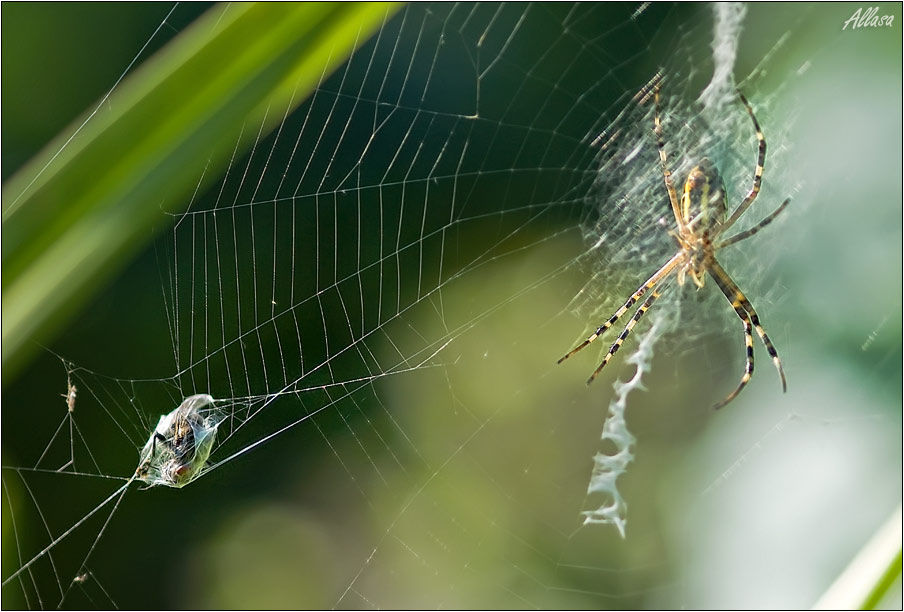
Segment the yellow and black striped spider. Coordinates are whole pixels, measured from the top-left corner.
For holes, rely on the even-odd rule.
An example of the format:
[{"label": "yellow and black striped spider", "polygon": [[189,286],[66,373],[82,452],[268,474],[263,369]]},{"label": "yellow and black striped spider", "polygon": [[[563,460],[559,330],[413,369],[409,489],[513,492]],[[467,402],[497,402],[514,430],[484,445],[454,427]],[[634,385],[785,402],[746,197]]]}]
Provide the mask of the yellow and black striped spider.
[{"label": "yellow and black striped spider", "polygon": [[658,83],[654,90],[655,115],[654,122],[662,173],[677,227],[671,234],[676,238],[680,250],[636,290],[614,314],[583,342],[560,359],[558,364],[587,346],[617,322],[620,317],[646,293],[652,290],[646,300],[641,304],[587,382],[591,383],[619,349],[635,325],[665,289],[663,281],[676,272],[678,285],[682,285],[688,275],[698,288],[704,287],[705,273],[709,272],[716,284],[731,304],[743,324],[746,350],[746,364],[745,371],[737,388],[714,407],[721,408],[735,398],[751,378],[754,367],[752,328],[756,331],[771,357],[780,377],[784,392],[787,388],[785,376],[777,351],[760,323],[757,311],[716,259],[716,251],[750,237],[773,221],[790,202],[788,198],[773,212],[753,227],[724,239],[719,238],[725,231],[735,224],[756,198],[761,186],[766,152],[766,142],[751,106],[742,93],[738,94],[752,121],[758,142],[758,156],[752,187],[744,199],[727,218],[726,197],[721,177],[716,167],[706,157],[689,172],[680,198],[673,185],[665,151],[660,116],[659,89]]}]

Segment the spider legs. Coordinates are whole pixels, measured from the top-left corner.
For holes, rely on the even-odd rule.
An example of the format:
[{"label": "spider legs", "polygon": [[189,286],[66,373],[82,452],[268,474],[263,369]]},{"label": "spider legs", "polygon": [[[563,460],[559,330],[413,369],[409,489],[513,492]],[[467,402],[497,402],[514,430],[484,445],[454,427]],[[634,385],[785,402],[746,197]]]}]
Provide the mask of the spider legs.
[{"label": "spider legs", "polygon": [[[650,289],[652,288],[673,270],[676,265],[682,260],[684,253],[680,252],[674,256],[632,294],[628,299],[614,314],[583,342],[558,360],[557,363],[561,363],[590,344],[600,336],[614,324],[633,305]],[[589,379],[592,380],[596,373]]]},{"label": "spider legs", "polygon": [[789,197],[772,213],[766,217],[753,227],[728,238],[722,242],[718,244],[716,248],[720,249],[733,244],[750,237],[771,223],[786,207],[790,201]]},{"label": "spider legs", "polygon": [[722,224],[722,228],[725,229],[733,225],[752,203],[756,198],[760,190],[762,181],[766,152],[766,141],[757,120],[752,108],[745,96],[738,90],[738,94],[748,113],[752,121],[758,142],[758,157],[754,175],[753,183],[750,190],[745,198],[732,213],[730,217]]},{"label": "spider legs", "polygon": [[671,174],[668,168],[660,113],[659,84],[657,84],[654,91],[654,103],[655,107],[654,120],[654,129],[657,139],[657,143],[661,165],[665,185],[667,189],[671,206],[675,217],[677,226],[680,232],[684,232],[685,221],[681,214],[679,203],[675,189],[671,179]]},{"label": "spider legs", "polygon": [[782,382],[783,392],[787,392],[787,384],[786,379],[780,359],[775,348],[759,321],[758,316],[750,303],[741,295],[746,309],[750,314],[750,318],[757,333],[764,344],[774,364]]},{"label": "spider legs", "polygon": [[604,333],[644,294],[649,288],[645,283],[626,301],[624,305],[615,312],[612,316],[584,341],[558,360],[559,364],[584,348]]},{"label": "spider legs", "polygon": [[649,296],[637,310],[616,340],[612,345],[600,364],[586,382],[589,386],[593,381],[606,365],[618,350],[631,331],[646,311],[651,307],[653,303],[662,293],[654,289]]},{"label": "spider legs", "polygon": [[731,393],[718,403],[714,405],[714,409],[719,409],[725,406],[736,397],[751,379],[754,369],[754,355],[752,331],[752,324],[749,315],[737,301],[733,301],[732,305],[737,315],[742,321],[744,329],[746,352],[746,360],[745,371],[737,387]]},{"label": "spider legs", "polygon": [[713,260],[710,265],[710,271],[716,283],[743,322],[745,333],[745,342],[747,346],[747,365],[739,386],[727,397],[714,407],[721,408],[734,398],[748,382],[753,370],[753,358],[752,337],[750,330],[751,324],[766,348],[779,374],[783,388],[783,393],[787,391],[786,379],[780,359],[774,346],[760,323],[758,315],[750,302],[719,263]]}]

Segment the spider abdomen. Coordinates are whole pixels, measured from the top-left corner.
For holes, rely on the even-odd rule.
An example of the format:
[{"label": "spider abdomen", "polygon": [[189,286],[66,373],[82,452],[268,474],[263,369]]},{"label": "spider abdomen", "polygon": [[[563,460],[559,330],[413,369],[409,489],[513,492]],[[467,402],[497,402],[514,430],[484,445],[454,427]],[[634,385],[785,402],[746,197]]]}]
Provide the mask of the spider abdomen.
[{"label": "spider abdomen", "polygon": [[724,221],[726,210],[726,200],[722,178],[717,168],[708,158],[704,158],[701,162],[690,171],[684,185],[680,208],[683,219],[693,233],[698,236],[706,236],[713,229]]}]

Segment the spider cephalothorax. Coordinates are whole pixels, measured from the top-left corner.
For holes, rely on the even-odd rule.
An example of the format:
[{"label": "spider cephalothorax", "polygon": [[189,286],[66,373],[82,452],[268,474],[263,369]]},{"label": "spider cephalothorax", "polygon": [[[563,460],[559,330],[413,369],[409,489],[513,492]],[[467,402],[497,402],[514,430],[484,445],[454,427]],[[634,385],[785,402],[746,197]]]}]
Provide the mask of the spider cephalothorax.
[{"label": "spider cephalothorax", "polygon": [[676,193],[668,166],[660,116],[659,87],[657,83],[654,92],[655,107],[654,122],[663,178],[677,227],[669,233],[675,237],[679,251],[635,291],[615,313],[581,344],[559,359],[560,363],[588,345],[610,328],[624,313],[650,290],[650,295],[639,307],[588,380],[589,385],[617,351],[638,321],[666,288],[656,288],[675,272],[678,284],[683,285],[688,275],[698,288],[703,288],[707,271],[742,321],[745,336],[746,356],[745,371],[737,388],[715,406],[719,409],[736,397],[753,375],[754,364],[752,333],[755,329],[771,357],[786,391],[786,380],[778,354],[760,322],[756,310],[716,259],[716,251],[750,237],[771,222],[790,203],[788,198],[773,212],[753,227],[725,239],[720,239],[721,234],[733,225],[754,201],[761,187],[766,149],[766,142],[751,106],[742,93],[738,94],[752,121],[758,142],[758,156],[752,186],[746,197],[728,217],[725,189],[717,167],[705,157],[688,173],[680,196]]}]

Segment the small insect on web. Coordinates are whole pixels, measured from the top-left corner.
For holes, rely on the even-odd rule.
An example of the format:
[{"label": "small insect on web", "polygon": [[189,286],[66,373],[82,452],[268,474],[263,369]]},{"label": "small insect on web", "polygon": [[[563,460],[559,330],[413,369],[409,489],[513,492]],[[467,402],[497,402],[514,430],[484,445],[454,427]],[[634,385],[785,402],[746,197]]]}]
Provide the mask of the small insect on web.
[{"label": "small insect on web", "polygon": [[225,418],[221,410],[215,408],[213,397],[204,393],[188,397],[175,409],[169,413],[161,416],[157,425],[140,453],[139,465],[134,477],[152,486],[159,485],[181,488],[199,476],[202,472],[210,455],[219,425]]},{"label": "small insect on web", "polygon": [[716,251],[750,237],[772,222],[788,205],[790,198],[785,200],[777,209],[751,228],[719,241],[722,232],[734,225],[756,198],[761,188],[766,150],[766,142],[753,110],[743,93],[737,92],[752,121],[758,143],[758,156],[751,187],[746,197],[727,218],[726,194],[720,172],[708,158],[703,159],[688,173],[680,198],[674,187],[668,165],[661,119],[659,94],[661,81],[653,89],[655,106],[654,123],[662,175],[677,228],[668,233],[677,241],[678,251],[632,294],[614,314],[583,342],[559,359],[560,363],[589,345],[613,325],[649,291],[649,295],[638,308],[587,382],[591,383],[616,353],[639,320],[669,286],[673,271],[677,276],[677,285],[682,286],[689,275],[698,289],[704,286],[705,276],[707,271],[743,323],[746,351],[746,364],[744,373],[737,387],[714,407],[721,408],[735,398],[751,379],[754,367],[752,329],[756,331],[771,357],[781,379],[784,392],[787,388],[785,375],[776,350],[761,324],[757,313],[748,299],[716,259]]},{"label": "small insect on web", "polygon": [[61,396],[66,399],[67,409],[69,413],[74,413],[78,389],[72,382],[70,374],[67,378],[67,392]]}]

